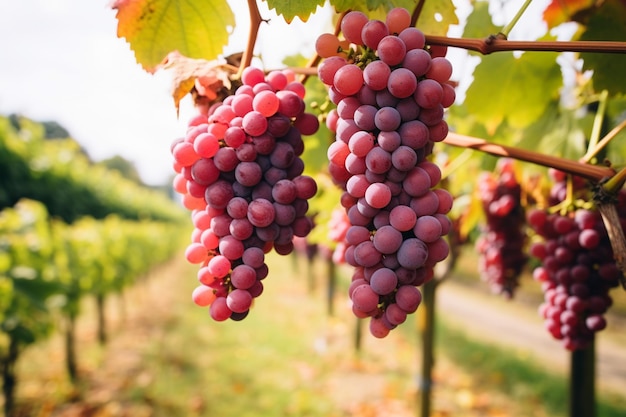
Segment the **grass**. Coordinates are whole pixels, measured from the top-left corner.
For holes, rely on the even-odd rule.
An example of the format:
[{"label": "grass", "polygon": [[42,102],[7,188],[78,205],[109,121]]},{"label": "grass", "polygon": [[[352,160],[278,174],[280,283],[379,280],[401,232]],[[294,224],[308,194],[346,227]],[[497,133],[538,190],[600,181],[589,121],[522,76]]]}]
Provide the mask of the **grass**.
[{"label": "grass", "polygon": [[[71,415],[177,417],[213,416],[228,417],[408,417],[417,415],[418,388],[416,382],[420,355],[416,348],[416,331],[407,323],[381,341],[364,334],[361,351],[357,354],[353,348],[355,323],[343,290],[338,291],[332,318],[327,315],[325,279],[326,266],[321,260],[314,264],[318,287],[312,292],[308,290],[303,259],[298,262],[299,269],[294,269],[293,260],[271,256],[268,261],[271,273],[266,280],[265,290],[246,319],[240,322],[215,323],[209,318],[205,309],[194,307],[190,300],[196,268],[177,261],[163,268],[125,295],[126,315],[120,314],[119,303],[109,302],[111,341],[103,348],[96,345],[93,318],[88,308],[79,325],[80,337],[79,364],[83,382],[77,391],[70,387],[63,374],[60,337],[29,350],[19,363],[19,400],[25,411],[22,416],[49,416],[62,417]],[[542,370],[527,358],[520,358],[513,352],[481,344],[438,319],[436,379],[432,416],[485,417],[566,416],[567,389],[564,377]],[[625,398],[601,397],[599,403],[600,417],[617,417],[626,406]]]},{"label": "grass", "polygon": [[[531,358],[521,357],[513,351],[482,343],[458,330],[451,328],[444,322],[437,326],[438,337],[437,344],[441,353],[473,376],[475,385],[497,390],[522,407],[522,411],[531,414],[541,407],[550,416],[566,416],[568,412],[569,390],[567,376],[555,374],[533,362]],[[598,416],[607,417],[622,417],[626,408],[626,397],[608,393],[600,393],[597,398],[597,406]]]}]

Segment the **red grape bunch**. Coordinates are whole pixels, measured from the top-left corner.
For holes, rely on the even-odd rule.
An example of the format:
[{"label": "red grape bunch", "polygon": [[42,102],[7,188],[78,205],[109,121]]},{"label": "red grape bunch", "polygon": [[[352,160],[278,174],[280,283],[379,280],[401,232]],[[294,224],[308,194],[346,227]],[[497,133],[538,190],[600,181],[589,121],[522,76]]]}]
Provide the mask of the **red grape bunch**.
[{"label": "red grape bunch", "polygon": [[[617,286],[622,275],[615,262],[611,245],[602,218],[598,211],[592,208],[578,207],[573,211],[564,214],[560,212],[552,213],[537,208],[528,213],[528,223],[543,240],[531,244],[530,254],[540,260],[541,265],[536,267],[533,272],[534,278],[541,283],[544,294],[544,302],[540,308],[540,313],[545,321],[545,327],[555,339],[561,340],[567,350],[585,349],[593,339],[595,333],[606,327],[605,311],[613,304],[608,290]],[[619,210],[622,228],[626,227],[626,191],[622,190],[619,194]],[[555,189],[561,189],[563,185],[557,183]]]},{"label": "red grape bunch", "polygon": [[335,264],[342,264],[346,262],[345,255],[347,248],[346,240],[345,240],[347,232],[351,225],[344,208],[335,208],[331,213],[331,217],[328,224],[329,228],[328,237],[331,241],[335,242],[335,248],[332,250],[331,259]]},{"label": "red grape bunch", "polygon": [[479,271],[482,279],[486,281],[494,292],[503,294],[510,298],[519,284],[519,277],[527,259],[524,249],[526,237],[525,225],[526,221],[524,210],[521,204],[521,187],[515,175],[513,159],[503,158],[498,161],[498,165],[494,173],[484,173],[478,180],[478,190],[486,220],[482,233],[475,244],[479,255]]},{"label": "red grape bunch", "polygon": [[325,58],[318,68],[319,79],[329,87],[329,98],[338,106],[329,113],[326,123],[336,134],[336,140],[328,147],[329,171],[334,180],[344,191],[341,201],[351,225],[346,234],[346,262],[355,267],[349,292],[355,315],[361,318],[370,317],[370,332],[376,337],[384,337],[416,310],[421,301],[421,293],[417,287],[432,277],[434,265],[448,256],[449,248],[444,237],[452,225],[446,215],[452,207],[452,197],[447,191],[436,187],[441,179],[440,167],[426,159],[432,152],[433,144],[444,139],[449,128],[443,119],[444,109],[452,104],[455,98],[454,90],[448,83],[452,70],[450,62],[442,56],[444,50],[426,49],[424,33],[410,26],[410,14],[406,9],[394,8],[387,14],[386,21],[370,20],[360,11],[346,13],[340,25],[345,41],[329,34],[321,35],[316,44],[317,53]]},{"label": "red grape bunch", "polygon": [[174,142],[172,149],[176,174],[174,181],[174,189],[183,195],[183,203],[191,211],[194,228],[186,254],[187,261],[201,266],[198,272],[199,286],[194,290],[192,298],[199,306],[210,306],[210,316],[217,321],[229,319],[240,320],[247,316],[254,298],[261,294],[263,287],[262,280],[269,274],[264,255],[272,249],[282,255],[293,252],[293,237],[306,237],[313,226],[311,219],[307,216],[308,200],[317,193],[317,185],[311,177],[303,175],[304,164],[300,156],[304,150],[302,135],[312,135],[320,127],[317,117],[305,111],[304,88],[289,71],[274,71],[266,74],[258,68],[248,67],[241,76],[242,84],[234,94],[211,106],[206,115],[202,113],[192,119],[185,137]]}]

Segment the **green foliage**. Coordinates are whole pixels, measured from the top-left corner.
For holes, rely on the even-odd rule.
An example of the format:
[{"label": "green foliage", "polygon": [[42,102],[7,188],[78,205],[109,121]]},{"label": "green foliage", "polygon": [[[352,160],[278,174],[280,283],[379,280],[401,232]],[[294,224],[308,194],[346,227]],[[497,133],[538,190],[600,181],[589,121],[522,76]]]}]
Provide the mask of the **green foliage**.
[{"label": "green foliage", "polygon": [[322,6],[324,4],[324,0],[302,0],[298,1],[290,0],[263,0],[266,1],[270,9],[274,9],[278,15],[282,15],[286,22],[290,23],[295,17],[299,17],[302,21],[306,22],[311,14],[315,13],[318,6]]},{"label": "green foliage", "polygon": [[[611,142],[611,144],[603,155],[608,161],[617,166],[626,166],[626,152],[623,151],[626,149],[626,131],[622,130]],[[607,130],[623,121],[626,114],[626,95],[620,95],[612,98],[609,102],[607,112],[608,117],[607,124]]]},{"label": "green foliage", "polygon": [[325,174],[320,174],[315,177],[318,184],[318,192],[316,196],[310,200],[309,212],[314,214],[315,227],[307,237],[307,242],[320,244],[333,249],[337,243],[329,240],[329,233],[332,226],[330,222],[333,215],[333,210],[338,208],[343,210],[339,203],[342,192],[332,181],[329,175]]},{"label": "green foliage", "polygon": [[416,25],[421,31],[428,35],[438,35],[443,36],[447,34],[450,25],[458,24],[459,22],[455,11],[456,9],[451,0],[426,0],[419,18]]},{"label": "green foliage", "polygon": [[[489,12],[489,2],[484,0],[482,0],[473,2],[473,12],[468,16],[466,24],[464,28],[463,37],[470,38],[485,38],[490,35],[496,34],[500,31],[499,27],[493,24],[492,18]],[[473,54],[478,54],[475,52],[470,52]]]},{"label": "green foliage", "polygon": [[520,133],[521,135],[516,144],[523,148],[537,151],[543,154],[557,156],[573,160],[576,160],[586,153],[588,132],[586,132],[583,125],[584,121],[571,109],[562,108],[557,101],[553,101],[546,106],[546,111],[530,125]]},{"label": "green foliage", "polygon": [[47,140],[43,138],[44,130],[41,125],[26,119],[19,119],[20,129],[15,131],[8,119],[0,117],[0,208],[13,206],[16,202],[23,198],[33,199],[44,203],[51,215],[61,217],[67,222],[71,222],[82,216],[88,215],[98,218],[103,218],[110,214],[115,213],[130,219],[148,218],[171,221],[179,221],[183,215],[183,210],[166,195],[150,190],[122,177],[119,172],[110,170],[105,167],[92,164],[84,154],[78,143],[71,139]]},{"label": "green foliage", "polygon": [[132,181],[140,185],[143,184],[140,177],[139,173],[135,167],[131,162],[120,156],[117,155],[110,158],[101,161],[97,164],[101,165],[110,170],[119,172],[123,177]]},{"label": "green foliage", "polygon": [[[598,40],[613,41],[626,41],[626,4],[617,0],[611,0],[604,3],[590,18],[585,31],[579,39],[590,41]],[[611,95],[626,93],[626,78],[617,74],[626,74],[626,54],[613,54],[583,53],[584,70],[593,70],[593,85],[599,91],[607,89]]]},{"label": "green foliage", "polygon": [[[70,225],[58,219],[52,219],[42,203],[31,200],[20,200],[15,206],[0,211],[0,331],[9,335],[23,345],[34,343],[48,336],[56,323],[57,311],[75,317],[80,313],[80,300],[87,294],[107,294],[129,286],[152,267],[168,259],[179,247],[181,232],[176,224],[145,221],[138,222],[110,216],[103,220],[97,220],[91,217],[84,217]],[[8,348],[0,343],[0,357],[5,356]]]},{"label": "green foliage", "polygon": [[476,68],[474,74],[474,80],[467,92],[465,103],[467,109],[475,118],[486,126],[489,132],[493,132],[505,120],[513,127],[519,128],[527,126],[541,116],[546,110],[548,105],[558,96],[562,83],[561,73],[556,61],[557,53],[525,53],[517,59],[513,53],[501,52],[483,57],[481,62]]},{"label": "green foliage", "polygon": [[65,128],[55,121],[45,121],[40,123],[44,126],[45,134],[45,139],[63,139],[68,138],[71,136],[66,128]]},{"label": "green foliage", "polygon": [[[46,302],[60,287],[49,280],[51,266],[49,261],[52,250],[49,238],[49,232],[46,227],[47,213],[44,206],[34,201],[22,201],[14,208],[0,211],[0,251],[10,260],[4,271],[0,271],[0,331],[11,335],[23,344],[29,344],[49,334],[53,324],[53,316],[49,314]],[[0,346],[1,356],[6,356],[7,346]]]}]

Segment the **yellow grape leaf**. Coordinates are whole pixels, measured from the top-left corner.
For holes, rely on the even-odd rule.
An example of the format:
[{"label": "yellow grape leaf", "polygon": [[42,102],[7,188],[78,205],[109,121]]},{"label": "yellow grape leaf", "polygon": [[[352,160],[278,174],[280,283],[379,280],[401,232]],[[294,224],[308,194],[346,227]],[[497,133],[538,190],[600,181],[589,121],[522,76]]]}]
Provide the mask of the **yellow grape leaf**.
[{"label": "yellow grape leaf", "polygon": [[195,84],[196,79],[200,77],[204,78],[204,84],[210,86],[213,91],[217,93],[222,87],[231,88],[231,83],[230,76],[238,69],[230,65],[224,60],[221,59],[208,61],[203,59],[194,59],[183,56],[177,53],[172,53],[168,55],[163,68],[172,71],[172,96],[174,100],[176,108],[178,111],[180,101],[191,91]]},{"label": "yellow grape leaf", "polygon": [[416,27],[427,35],[442,36],[446,36],[450,25],[455,25],[459,23],[455,7],[451,0],[425,0],[421,13],[417,22]]},{"label": "yellow grape leaf", "polygon": [[160,66],[169,53],[176,51],[185,56],[195,58],[214,59],[220,55],[229,38],[228,28],[235,25],[234,15],[226,0],[114,0],[111,7],[117,11],[116,16],[118,21],[117,36],[126,39],[134,53],[137,61],[147,72],[154,73]]},{"label": "yellow grape leaf", "polygon": [[456,198],[455,204],[464,205],[464,209],[458,217],[459,237],[462,241],[466,241],[471,232],[475,230],[481,222],[485,221],[484,210],[480,198],[476,191],[470,195],[461,196]]}]

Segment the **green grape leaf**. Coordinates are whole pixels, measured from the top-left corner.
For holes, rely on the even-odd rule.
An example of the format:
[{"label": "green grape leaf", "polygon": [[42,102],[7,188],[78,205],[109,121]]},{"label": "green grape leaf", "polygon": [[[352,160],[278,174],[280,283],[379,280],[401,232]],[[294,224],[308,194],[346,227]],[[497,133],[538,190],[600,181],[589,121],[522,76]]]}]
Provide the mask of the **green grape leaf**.
[{"label": "green grape leaf", "polygon": [[215,59],[222,53],[223,47],[228,44],[229,35],[228,28],[235,25],[234,15],[226,0],[135,0],[115,0],[111,7],[117,10],[116,16],[118,21],[117,36],[126,39],[134,53],[137,61],[146,71],[152,73],[156,71],[170,53],[176,52],[191,58]]},{"label": "green grape leaf", "polygon": [[[383,7],[389,8],[394,7],[394,2],[390,2],[378,0],[368,0],[364,1],[360,0],[331,0],[330,2],[337,12],[340,13],[350,10],[358,10],[366,13],[371,18],[376,18],[380,20],[380,17],[375,17],[371,16],[369,12],[375,11],[379,8]],[[412,0],[405,0],[410,1]]]},{"label": "green grape leaf", "polygon": [[[416,27],[428,35],[446,35],[450,25],[459,24],[455,6],[451,0],[425,0]],[[369,0],[365,1],[347,0],[331,0],[331,3],[337,12],[343,12],[349,10],[360,10],[367,13],[370,18],[378,19],[383,21],[387,11],[395,7],[401,7],[406,9],[412,13],[418,2],[415,0]]]},{"label": "green grape leaf", "polygon": [[[603,40],[608,41],[626,41],[626,4],[617,0],[608,0],[590,17],[586,30],[581,36],[580,40],[593,41]],[[616,54],[582,53],[581,56],[584,62],[584,70],[593,70],[593,83],[596,90],[607,90],[612,95],[619,93],[626,93],[626,79],[623,75],[626,71],[626,54]]]},{"label": "green grape leaf", "polygon": [[463,38],[485,38],[493,34],[497,34],[501,28],[493,24],[492,18],[489,12],[489,1],[476,1],[473,6],[473,10],[467,19],[463,34]]},{"label": "green grape leaf", "polygon": [[48,298],[56,294],[62,293],[66,290],[60,283],[52,281],[46,281],[39,279],[13,279],[13,285],[15,292],[29,300],[31,306],[42,311],[46,311],[47,309],[45,302]]},{"label": "green grape leaf", "polygon": [[416,24],[416,27],[426,34],[429,35],[434,35],[445,36],[447,33],[450,25],[458,24],[459,23],[455,7],[451,0],[426,0]]},{"label": "green grape leaf", "polygon": [[541,117],[522,131],[515,145],[549,155],[551,155],[573,160],[578,160],[585,154],[587,145],[585,131],[583,124],[585,122],[577,116],[575,111],[564,109],[559,106],[558,99],[549,103]]},{"label": "green grape leaf", "polygon": [[[623,149],[626,149],[626,130],[621,130],[610,142],[607,146],[604,156],[611,163],[618,166],[626,165],[626,154]],[[626,117],[626,96],[622,95],[609,100],[607,114],[610,118],[611,124],[607,126],[607,130],[611,129],[623,121]]]},{"label": "green grape leaf", "polygon": [[299,17],[305,23],[312,14],[316,11],[317,7],[324,4],[324,0],[265,0],[267,3],[269,8],[275,10],[278,15],[282,15],[286,22],[290,23],[295,17]]},{"label": "green grape leaf", "polygon": [[498,126],[505,120],[514,128],[521,128],[531,123],[543,114],[547,106],[554,98],[558,97],[562,82],[561,72],[556,62],[557,53],[525,53],[517,59],[513,53],[507,53],[503,52],[483,57],[481,62],[474,71],[474,81],[468,89],[465,102],[467,109],[479,122],[484,123],[490,133],[494,132]]}]

